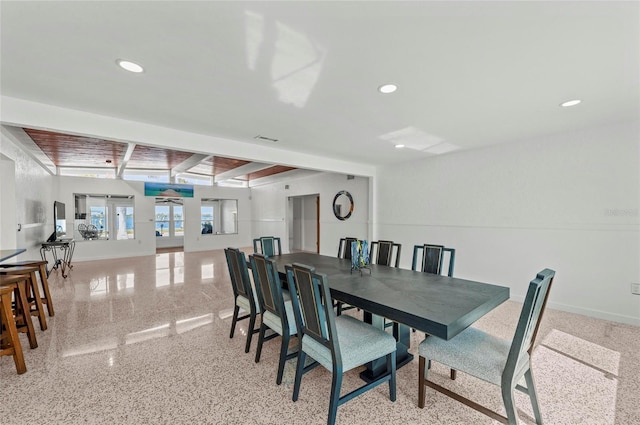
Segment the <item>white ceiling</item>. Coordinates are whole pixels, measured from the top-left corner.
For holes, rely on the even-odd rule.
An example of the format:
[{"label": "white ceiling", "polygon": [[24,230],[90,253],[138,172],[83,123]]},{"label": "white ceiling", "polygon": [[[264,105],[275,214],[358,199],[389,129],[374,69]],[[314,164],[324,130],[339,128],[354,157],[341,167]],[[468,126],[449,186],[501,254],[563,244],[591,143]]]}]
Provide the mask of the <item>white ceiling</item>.
[{"label": "white ceiling", "polygon": [[[431,155],[422,151],[393,149],[393,133],[410,134],[419,143],[431,139],[469,149],[636,118],[640,111],[640,10],[638,2],[202,2],[69,2],[1,1],[1,95],[238,141],[253,143],[332,158],[344,158],[379,165]],[[145,73],[137,75],[123,71],[114,64],[119,57],[144,65]],[[400,86],[396,93],[382,96],[375,88],[390,81]],[[559,103],[575,98],[583,99],[581,106],[560,109]],[[253,139],[257,135],[280,139],[275,143]]]}]

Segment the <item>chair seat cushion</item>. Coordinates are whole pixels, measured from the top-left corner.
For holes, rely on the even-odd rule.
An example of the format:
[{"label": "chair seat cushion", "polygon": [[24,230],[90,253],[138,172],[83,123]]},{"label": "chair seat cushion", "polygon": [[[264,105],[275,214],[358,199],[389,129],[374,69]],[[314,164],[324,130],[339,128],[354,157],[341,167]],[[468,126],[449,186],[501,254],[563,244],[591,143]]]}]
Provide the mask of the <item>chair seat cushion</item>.
[{"label": "chair seat cushion", "polygon": [[[429,360],[433,360],[455,369],[496,385],[501,385],[501,379],[512,342],[503,340],[473,327],[469,327],[455,337],[448,341],[429,335],[419,346],[419,355]],[[529,362],[529,355],[525,352],[519,362],[522,368],[528,368]],[[515,376],[523,374],[523,370]]]},{"label": "chair seat cushion", "polygon": [[[283,335],[282,323],[280,318],[276,315],[269,311],[265,311],[262,317],[263,323],[276,332],[280,335]],[[289,335],[293,335],[297,333],[296,324],[291,299],[285,301],[284,305],[288,324],[289,328]]]},{"label": "chair seat cushion", "polygon": [[[344,372],[396,351],[396,341],[394,337],[386,332],[354,318],[349,316],[342,315],[335,318],[336,329],[338,336],[338,342]],[[332,358],[330,349],[326,347],[308,335],[304,335],[302,339],[302,350],[316,360],[326,368],[332,371]]]},{"label": "chair seat cushion", "polygon": [[[242,295],[238,295],[236,298],[236,305],[238,306],[247,312],[251,311],[249,299]],[[256,299],[255,302],[256,313],[260,313],[260,309],[259,304]]]}]

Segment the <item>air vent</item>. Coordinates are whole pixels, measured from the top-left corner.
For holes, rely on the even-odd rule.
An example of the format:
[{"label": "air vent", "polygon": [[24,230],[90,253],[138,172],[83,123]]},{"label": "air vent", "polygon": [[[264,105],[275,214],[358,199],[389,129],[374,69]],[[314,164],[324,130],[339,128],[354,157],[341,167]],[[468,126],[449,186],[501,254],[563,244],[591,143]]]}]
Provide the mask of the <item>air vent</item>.
[{"label": "air vent", "polygon": [[273,142],[277,142],[278,140],[278,139],[266,137],[267,136],[258,135],[254,137],[254,139],[261,140],[263,140]]}]

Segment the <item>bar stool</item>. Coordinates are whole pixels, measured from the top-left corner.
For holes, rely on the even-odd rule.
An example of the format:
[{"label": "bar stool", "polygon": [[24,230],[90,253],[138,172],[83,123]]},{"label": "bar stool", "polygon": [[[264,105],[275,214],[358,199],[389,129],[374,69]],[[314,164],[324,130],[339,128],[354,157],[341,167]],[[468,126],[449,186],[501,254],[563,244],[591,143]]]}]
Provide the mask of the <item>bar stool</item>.
[{"label": "bar stool", "polygon": [[28,275],[26,291],[27,303],[27,311],[32,315],[39,319],[41,330],[46,330],[47,328],[46,317],[44,313],[44,309],[38,287],[36,273],[40,269],[37,267],[18,266],[14,267],[0,269],[0,275]]},{"label": "bar stool", "polygon": [[12,309],[12,287],[0,287],[0,357],[5,356],[13,356],[14,361],[18,375],[26,372],[26,367],[22,350]]},{"label": "bar stool", "polygon": [[0,264],[0,268],[10,268],[19,266],[38,267],[39,271],[40,280],[42,287],[42,295],[41,302],[47,306],[47,310],[50,317],[55,315],[52,298],[50,292],[48,282],[46,267],[48,263],[42,260],[26,260],[7,264]]},{"label": "bar stool", "polygon": [[38,346],[30,312],[30,306],[27,297],[27,283],[30,279],[29,275],[0,275],[0,289],[9,288],[14,292],[14,306],[13,315],[15,319],[15,324],[18,332],[26,333],[29,341],[30,348],[34,350]]}]

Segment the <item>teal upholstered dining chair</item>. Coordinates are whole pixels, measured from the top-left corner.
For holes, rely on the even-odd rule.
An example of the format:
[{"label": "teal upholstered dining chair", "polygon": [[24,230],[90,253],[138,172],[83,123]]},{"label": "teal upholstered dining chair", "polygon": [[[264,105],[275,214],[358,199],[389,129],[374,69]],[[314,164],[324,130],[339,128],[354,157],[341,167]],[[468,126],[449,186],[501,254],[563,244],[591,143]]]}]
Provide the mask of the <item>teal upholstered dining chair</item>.
[{"label": "teal upholstered dining chair", "polygon": [[[301,384],[302,375],[320,364],[332,373],[332,381],[327,425],[335,424],[338,406],[382,383],[389,381],[390,401],[396,401],[396,342],[394,337],[383,331],[349,316],[337,316],[333,310],[327,277],[323,274],[316,274],[313,268],[300,264],[286,265],[286,270],[298,331],[299,349],[292,401],[297,401]],[[343,373],[382,357],[386,357],[387,371],[375,380],[356,389],[340,397]],[[307,355],[316,360],[305,368],[305,361]]]},{"label": "teal upholstered dining chair", "polygon": [[[455,264],[455,249],[451,248],[447,248],[442,245],[423,244],[425,245],[414,245],[412,264],[412,270],[417,270],[428,273],[437,274],[442,274],[443,270],[443,263],[448,255],[448,266],[446,275],[452,278]],[[422,249],[422,257],[420,258],[419,255]],[[420,259],[420,262],[418,265],[418,259]]]},{"label": "teal upholstered dining chair", "polygon": [[[260,253],[267,257],[271,257],[275,255],[282,255],[281,241],[279,237],[269,236],[264,236],[253,240],[254,253]],[[276,242],[277,244],[277,251],[276,248]]]},{"label": "teal upholstered dining chair", "polygon": [[[370,247],[369,259],[372,263],[380,265],[392,266],[398,268],[401,254],[401,244],[392,241],[380,240],[371,242]],[[394,248],[396,248],[395,253],[395,262],[393,259]]]},{"label": "teal upholstered dining chair", "polygon": [[[278,336],[282,336],[276,383],[281,384],[286,360],[294,358],[298,352],[287,354],[291,336],[296,336],[297,329],[289,292],[283,289],[275,261],[261,254],[254,254],[249,257],[262,314],[262,320],[260,328],[258,343],[255,359],[256,364],[260,360],[263,342]],[[267,327],[275,332],[265,337]]]},{"label": "teal upholstered dining chair", "polygon": [[[233,338],[237,322],[245,319],[249,319],[249,325],[247,333],[247,339],[245,347],[245,352],[249,352],[253,334],[259,332],[255,327],[256,320],[261,311],[257,295],[250,280],[248,270],[245,254],[238,249],[234,248],[226,248],[225,252],[234,295],[234,310],[230,334],[230,338]],[[239,318],[240,309],[247,313]]]},{"label": "teal upholstered dining chair", "polygon": [[[421,409],[425,405],[425,385],[433,388],[505,424],[518,425],[518,419],[514,402],[514,388],[529,395],[537,425],[543,423],[537,399],[531,367],[531,356],[541,319],[543,315],[555,272],[549,269],[545,269],[537,274],[536,278],[530,282],[513,340],[505,341],[473,327],[469,327],[453,338],[447,341],[434,337],[428,337],[419,346],[419,388],[418,403]],[[506,417],[428,380],[428,369],[425,365],[427,361],[436,361],[500,387],[506,412]],[[518,384],[524,376],[526,383],[526,388]]]}]

